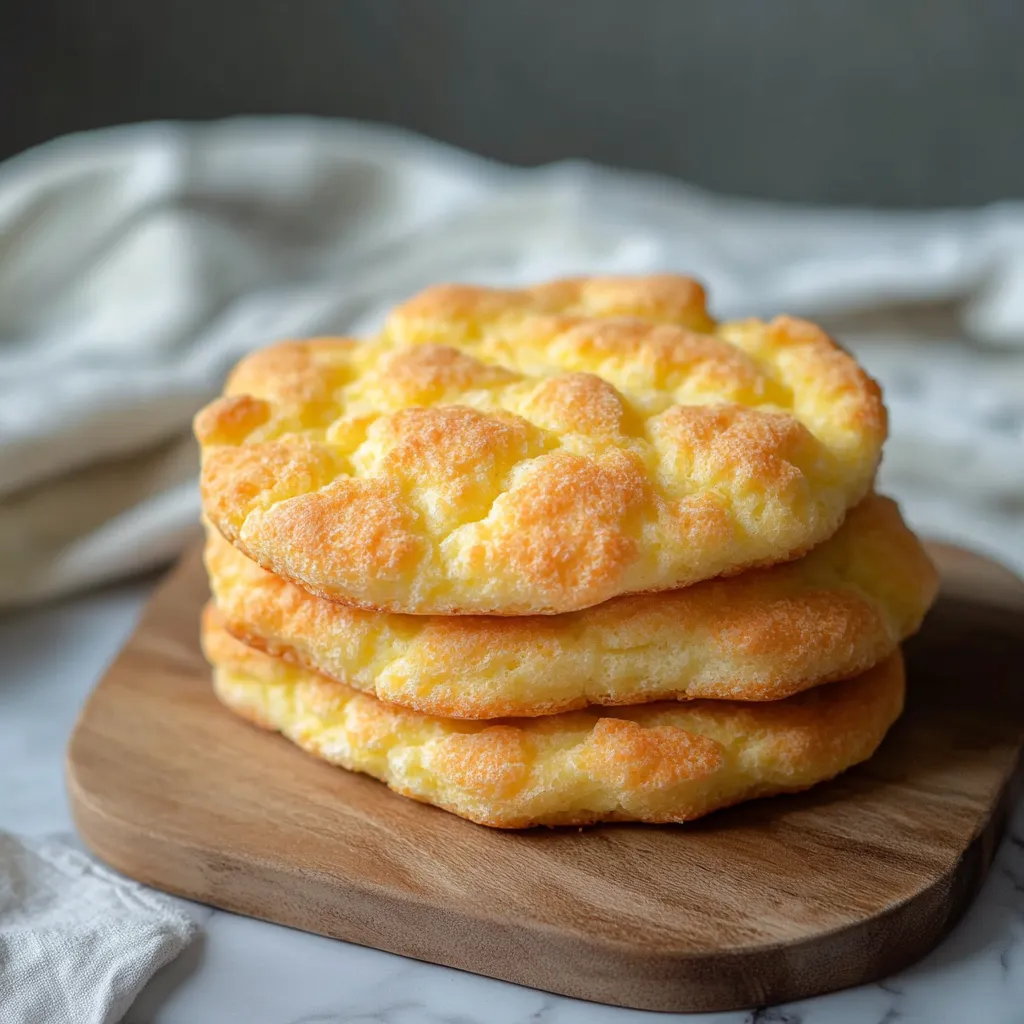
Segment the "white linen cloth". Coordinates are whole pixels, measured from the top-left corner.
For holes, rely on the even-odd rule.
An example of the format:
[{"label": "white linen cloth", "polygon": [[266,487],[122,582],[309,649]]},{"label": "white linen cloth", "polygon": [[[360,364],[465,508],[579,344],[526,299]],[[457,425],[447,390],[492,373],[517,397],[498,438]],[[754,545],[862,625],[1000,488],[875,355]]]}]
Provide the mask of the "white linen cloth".
[{"label": "white linen cloth", "polygon": [[20,839],[0,832],[0,1019],[6,1024],[113,1024],[122,1018],[141,989],[158,969],[173,959],[196,937],[197,925],[169,899],[105,870],[79,851],[61,841]]},{"label": "white linen cloth", "polygon": [[216,393],[229,366],[244,353],[281,337],[368,330],[390,305],[434,280],[521,283],[569,272],[692,271],[709,285],[715,314],[727,317],[788,312],[822,318],[883,382],[893,418],[881,484],[900,498],[918,528],[988,550],[1024,570],[1024,206],[1009,202],[971,211],[879,213],[808,209],[719,197],[673,181],[570,163],[530,171],[503,167],[399,131],[338,121],[270,117],[201,125],[159,124],[108,130],[59,140],[0,165],[0,606],[57,595],[166,562],[190,536],[198,511],[190,416]]}]

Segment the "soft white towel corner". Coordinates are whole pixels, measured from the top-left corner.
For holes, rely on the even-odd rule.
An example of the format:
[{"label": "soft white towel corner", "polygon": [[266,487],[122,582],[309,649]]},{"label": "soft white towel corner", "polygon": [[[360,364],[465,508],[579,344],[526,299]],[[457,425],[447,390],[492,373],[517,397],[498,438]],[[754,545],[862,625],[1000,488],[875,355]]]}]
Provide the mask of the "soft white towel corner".
[{"label": "soft white towel corner", "polygon": [[60,140],[0,166],[0,606],[38,600],[164,563],[184,544],[197,517],[196,464],[187,429],[192,412],[215,394],[228,368],[242,353],[281,337],[371,329],[388,306],[436,279],[519,283],[571,272],[689,271],[705,279],[720,317],[787,312],[822,317],[882,381],[894,416],[881,484],[901,499],[917,527],[989,550],[1024,570],[1024,205],[1008,203],[974,211],[882,214],[806,209],[717,197],[675,182],[572,163],[535,170],[505,168],[396,130],[336,121],[284,118],[116,129]]},{"label": "soft white towel corner", "polygon": [[142,988],[156,971],[180,954],[198,933],[197,925],[169,899],[111,873],[74,848],[58,840],[28,840],[0,832],[0,1018],[6,1024],[112,1024],[121,1020]]}]

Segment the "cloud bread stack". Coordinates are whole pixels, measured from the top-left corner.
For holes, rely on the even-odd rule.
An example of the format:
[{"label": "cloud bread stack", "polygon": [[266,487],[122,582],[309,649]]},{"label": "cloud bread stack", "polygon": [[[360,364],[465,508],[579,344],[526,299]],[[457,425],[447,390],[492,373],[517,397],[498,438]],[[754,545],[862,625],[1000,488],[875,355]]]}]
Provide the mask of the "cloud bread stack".
[{"label": "cloud bread stack", "polygon": [[393,311],[379,337],[363,341],[333,337],[282,343],[247,357],[194,425],[203,451],[202,489],[212,601],[203,618],[203,638],[218,695],[229,708],[332,763],[378,777],[398,792],[494,827],[582,824],[603,820],[678,822],[748,798],[807,788],[870,756],[902,709],[904,683],[898,643],[917,629],[936,591],[935,570],[893,503],[871,491],[887,426],[877,385],[817,326],[790,318],[715,325],[700,286],[683,277],[569,279],[516,291],[465,286],[433,287]]}]

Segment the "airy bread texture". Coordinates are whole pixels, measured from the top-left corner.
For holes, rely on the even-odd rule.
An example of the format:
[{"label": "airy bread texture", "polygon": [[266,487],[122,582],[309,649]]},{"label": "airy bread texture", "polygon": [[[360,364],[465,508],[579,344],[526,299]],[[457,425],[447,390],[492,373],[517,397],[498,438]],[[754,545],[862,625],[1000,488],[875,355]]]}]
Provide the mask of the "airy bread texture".
[{"label": "airy bread texture", "polygon": [[683,822],[747,799],[808,788],[871,756],[902,709],[904,694],[903,666],[898,653],[857,678],[820,687],[782,701],[755,704],[715,701],[660,703],[623,709],[578,711],[534,719],[472,722],[436,718],[387,705],[370,696],[247,647],[226,633],[211,605],[203,620],[203,646],[213,666],[216,694],[231,710],[265,728],[280,732],[303,749],[331,763],[378,778],[400,794],[435,805],[481,824],[508,829],[542,825],[580,825],[601,821]]},{"label": "airy bread texture", "polygon": [[461,286],[434,287],[394,311],[376,340],[324,339],[277,344],[240,362],[221,397],[198,415],[194,428],[203,448],[202,490],[205,514],[221,533],[258,564],[328,599],[376,610],[422,614],[548,614],[583,609],[622,594],[664,590],[797,556],[831,535],[871,486],[887,428],[878,386],[819,327],[788,317],[715,326],[706,312],[703,290],[689,278],[583,278],[517,291]]},{"label": "airy bread texture", "polygon": [[514,618],[414,616],[369,612],[327,601],[263,570],[210,528],[205,555],[213,593],[227,629],[243,642],[391,702],[428,714],[471,719],[544,715],[587,706],[633,704],[669,699],[710,698],[763,701],[784,698],[814,685],[858,674],[892,654],[899,642],[917,630],[937,591],[937,571],[890,499],[872,495],[854,509],[834,536],[797,561],[661,594],[625,596],[579,613]]}]

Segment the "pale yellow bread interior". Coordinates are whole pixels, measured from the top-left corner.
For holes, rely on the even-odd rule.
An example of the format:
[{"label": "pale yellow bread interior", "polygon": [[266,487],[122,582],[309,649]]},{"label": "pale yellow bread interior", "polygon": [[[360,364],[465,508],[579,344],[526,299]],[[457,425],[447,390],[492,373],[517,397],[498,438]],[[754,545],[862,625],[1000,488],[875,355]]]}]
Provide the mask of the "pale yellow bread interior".
[{"label": "pale yellow bread interior", "polygon": [[205,557],[213,593],[227,629],[246,643],[391,702],[429,714],[463,718],[520,717],[555,713],[591,705],[637,704],[654,700],[704,698],[775,700],[824,682],[855,675],[891,654],[901,640],[916,632],[937,591],[938,574],[918,540],[903,522],[894,502],[873,494],[852,511],[837,534],[799,560],[675,591],[617,598],[595,608],[558,616],[502,617],[468,616],[416,616],[371,612],[326,601],[260,568],[209,527]]},{"label": "pale yellow bread interior", "polygon": [[432,288],[393,311],[381,336],[365,343],[336,337],[282,343],[251,355],[234,370],[223,396],[197,415],[195,429],[203,449],[202,492],[205,515],[225,537],[261,566],[325,598],[370,609],[421,614],[547,614],[579,610],[627,593],[665,590],[797,556],[829,537],[871,488],[887,428],[879,387],[819,327],[793,318],[714,325],[700,286],[685,277],[576,278],[518,291],[462,286]]},{"label": "pale yellow bread interior", "polygon": [[378,778],[398,793],[440,807],[481,824],[509,829],[538,825],[579,825],[602,821],[683,822],[750,798],[806,789],[871,756],[902,708],[904,696],[903,665],[898,652],[859,677],[815,688],[785,700],[757,704],[722,701],[659,703],[619,709],[581,710],[540,718],[474,722],[436,718],[392,706],[333,680],[256,651],[229,635],[211,604],[203,619],[203,646],[214,667],[214,684],[219,699],[236,713],[265,728],[279,731],[301,748],[333,764]]}]

